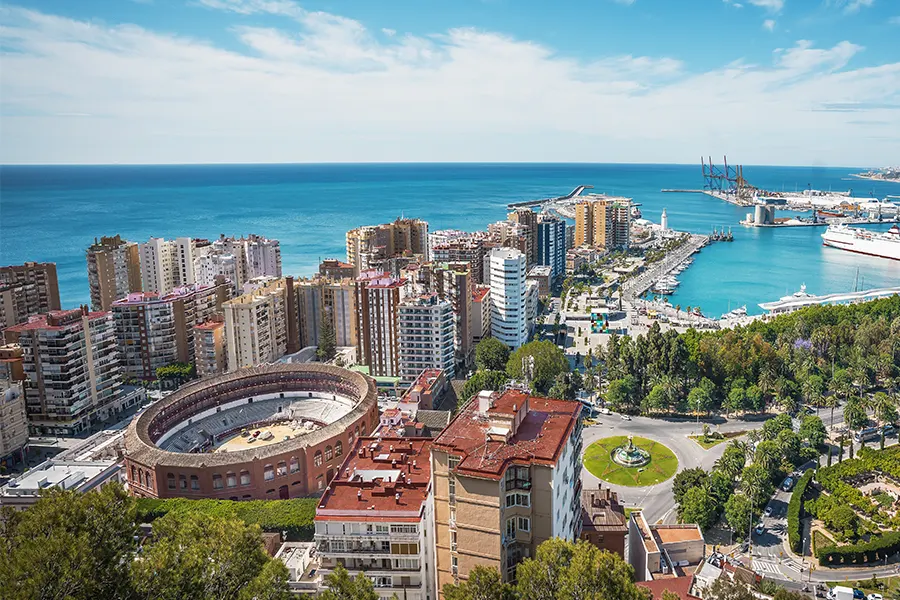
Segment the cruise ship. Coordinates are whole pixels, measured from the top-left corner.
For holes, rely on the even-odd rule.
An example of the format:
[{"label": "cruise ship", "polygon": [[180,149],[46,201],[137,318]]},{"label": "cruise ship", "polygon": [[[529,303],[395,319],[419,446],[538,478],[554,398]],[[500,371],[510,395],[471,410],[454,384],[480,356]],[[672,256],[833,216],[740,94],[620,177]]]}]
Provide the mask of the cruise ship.
[{"label": "cruise ship", "polygon": [[886,232],[874,232],[859,228],[855,228],[844,225],[830,225],[822,236],[824,245],[856,253],[896,260],[900,260],[900,227],[894,225]]}]

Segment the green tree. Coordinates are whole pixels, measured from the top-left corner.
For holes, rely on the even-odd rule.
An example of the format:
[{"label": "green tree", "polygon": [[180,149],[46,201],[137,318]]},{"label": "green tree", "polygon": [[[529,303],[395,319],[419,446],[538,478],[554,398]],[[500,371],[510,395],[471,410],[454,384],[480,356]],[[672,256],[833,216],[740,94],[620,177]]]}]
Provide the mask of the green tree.
[{"label": "green tree", "polygon": [[851,399],[845,403],[843,410],[844,420],[847,426],[852,430],[857,430],[865,427],[868,422],[868,417],[864,408],[859,400],[855,399]]},{"label": "green tree", "polygon": [[702,530],[707,530],[714,522],[718,511],[718,507],[716,501],[704,488],[698,487],[692,487],[685,492],[679,505],[679,518],[682,523],[695,523],[700,526]]},{"label": "green tree", "polygon": [[512,598],[512,588],[507,584],[502,583],[499,572],[495,569],[478,565],[470,571],[468,580],[457,584],[445,584],[442,590],[446,600],[506,600]]},{"label": "green tree", "polygon": [[743,469],[741,476],[741,490],[751,499],[751,505],[756,508],[763,506],[774,490],[771,474],[764,465],[754,462]]},{"label": "green tree", "polygon": [[821,402],[825,388],[823,379],[820,375],[814,374],[805,378],[801,384],[801,391],[807,403],[819,406]]},{"label": "green tree", "polygon": [[526,376],[525,368],[530,370],[532,388],[538,393],[546,394],[555,381],[558,374],[569,372],[569,363],[564,352],[553,342],[545,340],[528,342],[517,349],[510,357],[506,366],[507,372],[512,379],[524,380]]},{"label": "green tree", "polygon": [[875,419],[881,424],[892,423],[896,421],[898,417],[897,411],[897,407],[892,398],[883,392],[876,392],[873,396],[870,404],[874,414]]},{"label": "green tree", "polygon": [[709,600],[755,600],[755,597],[748,586],[742,583],[733,581],[725,577],[718,577],[704,592],[704,599]]},{"label": "green tree", "polygon": [[758,465],[765,469],[771,479],[780,465],[782,456],[781,449],[776,440],[764,440],[758,444],[754,456],[754,465]]},{"label": "green tree", "polygon": [[709,476],[707,472],[700,467],[693,467],[695,468],[684,469],[677,473],[673,481],[673,495],[676,503],[681,504],[684,496],[689,489],[697,487],[704,487]]},{"label": "green tree", "polygon": [[792,421],[790,416],[786,414],[780,414],[775,417],[766,421],[763,425],[762,432],[762,438],[765,440],[773,440],[777,438],[778,434],[782,431],[792,429]]},{"label": "green tree", "polygon": [[158,380],[165,381],[172,381],[178,386],[192,379],[197,375],[193,364],[176,362],[156,369],[156,376]]},{"label": "green tree", "polygon": [[620,408],[632,405],[637,389],[636,380],[632,375],[628,375],[623,378],[617,379],[610,381],[605,394],[605,401],[614,407]]},{"label": "green tree", "polygon": [[337,347],[335,330],[331,318],[324,310],[321,321],[321,333],[316,353],[317,358],[322,362],[332,360],[335,356]]},{"label": "green tree", "polygon": [[119,484],[109,484],[98,492],[86,493],[50,489],[28,510],[18,512],[5,506],[0,513],[0,597],[12,600],[43,599],[91,600],[97,598],[120,598],[129,596],[129,559],[135,549],[135,502]]},{"label": "green tree", "polygon": [[736,412],[744,410],[748,407],[748,401],[746,391],[743,387],[736,386],[730,389],[725,405],[727,412]]},{"label": "green tree", "polygon": [[796,465],[801,464],[802,460],[801,451],[802,443],[799,435],[791,430],[785,430],[780,432],[778,436],[775,440],[780,454],[783,457],[790,463]]},{"label": "green tree", "polygon": [[724,510],[725,516],[729,526],[734,532],[737,539],[742,539],[744,535],[749,529],[752,517],[750,497],[742,493],[734,493],[725,504]]},{"label": "green tree", "polygon": [[[282,566],[267,567],[272,560],[266,553],[262,544],[260,528],[256,525],[248,526],[241,520],[216,517],[198,513],[176,515],[172,512],[153,522],[154,542],[144,548],[139,560],[131,562],[131,579],[136,597],[157,600],[178,600],[185,598],[200,600],[237,599],[244,588],[257,589],[286,581],[288,571]],[[274,592],[267,597],[287,600],[291,597],[289,590],[279,595]]]},{"label": "green tree", "polygon": [[535,560],[526,560],[519,564],[516,571],[517,580],[516,589],[517,595],[521,598],[527,598],[535,600],[555,600],[560,586],[564,571],[568,568],[575,550],[575,545],[560,538],[551,538],[543,543],[537,548]]},{"label": "green tree", "polygon": [[818,416],[812,415],[805,415],[802,420],[798,432],[799,436],[813,448],[818,448],[822,446],[827,436],[825,427],[822,421]]},{"label": "green tree", "polygon": [[463,398],[467,400],[479,392],[485,390],[498,391],[510,380],[505,371],[487,371],[479,370],[470,378],[466,382],[463,388]]},{"label": "green tree", "polygon": [[733,440],[726,446],[722,456],[716,463],[716,469],[726,475],[732,482],[740,473],[746,463],[746,448],[739,440]]},{"label": "green tree", "polygon": [[691,389],[687,399],[688,405],[691,409],[700,412],[709,412],[713,405],[713,397],[705,387],[698,386]]},{"label": "green tree", "polygon": [[807,600],[807,596],[799,592],[791,591],[781,588],[774,593],[773,600]]},{"label": "green tree", "polygon": [[322,600],[378,600],[379,596],[375,591],[371,580],[363,573],[359,573],[355,578],[351,577],[346,569],[339,564],[333,572],[325,576],[325,583],[328,588],[317,596]]},{"label": "green tree", "polygon": [[493,337],[486,337],[476,345],[475,356],[476,367],[480,370],[491,370],[496,371],[505,370],[508,361],[510,356],[510,348],[498,339]]},{"label": "green tree", "polygon": [[851,507],[846,504],[835,503],[829,509],[819,516],[831,530],[842,533],[845,537],[852,537],[856,535],[859,519],[856,513]]}]

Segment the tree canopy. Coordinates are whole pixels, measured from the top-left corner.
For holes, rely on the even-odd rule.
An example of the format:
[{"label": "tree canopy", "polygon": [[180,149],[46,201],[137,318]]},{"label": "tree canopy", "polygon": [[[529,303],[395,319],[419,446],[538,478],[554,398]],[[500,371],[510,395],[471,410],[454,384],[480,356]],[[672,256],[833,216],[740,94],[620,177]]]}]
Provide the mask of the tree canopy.
[{"label": "tree canopy", "polygon": [[[554,383],[558,375],[563,374],[569,371],[569,362],[564,353],[557,345],[549,340],[529,342],[519,347],[510,357],[506,366],[507,373],[512,379],[525,380],[528,374],[533,390],[538,393],[546,394]],[[533,365],[530,364],[533,359]]]},{"label": "tree canopy", "polygon": [[482,370],[500,371],[505,370],[510,354],[510,348],[496,338],[492,337],[487,337],[478,342],[475,351],[475,360],[477,369]]}]

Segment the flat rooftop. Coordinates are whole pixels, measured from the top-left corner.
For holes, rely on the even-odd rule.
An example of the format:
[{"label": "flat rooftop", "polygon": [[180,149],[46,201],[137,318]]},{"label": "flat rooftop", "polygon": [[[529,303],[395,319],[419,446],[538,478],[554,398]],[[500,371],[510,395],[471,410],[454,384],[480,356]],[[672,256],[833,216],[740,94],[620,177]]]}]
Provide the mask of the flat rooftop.
[{"label": "flat rooftop", "polygon": [[357,521],[400,521],[419,522],[424,514],[424,505],[430,489],[430,451],[433,440],[424,438],[378,437],[365,436],[358,438],[349,454],[322,496],[316,512],[316,520]]},{"label": "flat rooftop", "polygon": [[[500,394],[494,394],[492,405],[486,412],[479,412],[479,395],[464,406],[453,420],[435,440],[434,447],[461,458],[457,470],[461,474],[499,480],[508,464],[516,463],[554,465],[567,441],[580,413],[580,403],[532,396],[517,390],[508,390]],[[489,440],[489,435],[495,434],[496,428],[490,417],[511,417],[517,414],[526,402],[528,408],[511,437],[506,442]]]},{"label": "flat rooftop", "polygon": [[42,490],[54,487],[59,487],[65,490],[76,489],[102,474],[108,469],[116,464],[116,460],[84,461],[60,461],[48,460],[15,479],[11,480],[7,485],[0,489],[0,496],[27,496],[38,495]]},{"label": "flat rooftop", "polygon": [[703,541],[704,538],[698,526],[694,525],[686,525],[684,526],[657,526],[652,528],[654,532],[662,544],[666,544],[690,541]]}]

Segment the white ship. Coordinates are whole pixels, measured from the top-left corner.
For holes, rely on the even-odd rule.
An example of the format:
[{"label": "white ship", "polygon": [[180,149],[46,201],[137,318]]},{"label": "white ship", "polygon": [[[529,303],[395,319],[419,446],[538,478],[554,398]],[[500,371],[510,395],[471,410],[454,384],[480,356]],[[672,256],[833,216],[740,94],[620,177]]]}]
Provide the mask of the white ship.
[{"label": "white ship", "polygon": [[900,227],[894,225],[886,232],[874,232],[859,228],[855,228],[844,225],[830,225],[822,236],[824,245],[866,255],[896,260],[900,260]]}]

